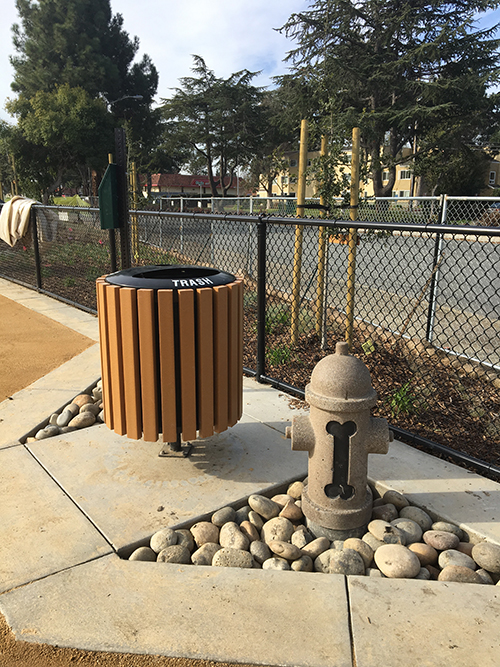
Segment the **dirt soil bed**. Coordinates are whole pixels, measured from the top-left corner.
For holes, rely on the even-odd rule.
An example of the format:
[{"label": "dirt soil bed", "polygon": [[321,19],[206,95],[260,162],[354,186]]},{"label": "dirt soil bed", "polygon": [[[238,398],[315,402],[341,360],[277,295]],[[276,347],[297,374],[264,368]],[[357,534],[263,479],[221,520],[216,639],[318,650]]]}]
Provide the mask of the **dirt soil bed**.
[{"label": "dirt soil bed", "polygon": [[[378,395],[378,404],[373,414],[384,417],[392,425],[500,467],[500,391],[479,365],[472,370],[434,349],[409,340],[379,335],[371,328],[354,326],[353,354],[361,359],[370,371],[373,385]],[[329,333],[326,350],[321,350],[321,342],[315,332],[302,333],[296,346],[291,348],[289,322],[268,327],[266,338],[266,375],[304,390],[314,367],[321,358],[334,352],[336,342],[345,339],[341,322],[336,332]],[[251,305],[245,309],[245,323],[244,366],[255,370],[257,345],[256,326],[256,308]]]},{"label": "dirt soil bed", "polygon": [[74,331],[43,315],[37,313],[7,298],[0,296],[0,369],[0,402],[9,398],[14,393],[26,387],[89,347],[94,344],[93,340]]}]

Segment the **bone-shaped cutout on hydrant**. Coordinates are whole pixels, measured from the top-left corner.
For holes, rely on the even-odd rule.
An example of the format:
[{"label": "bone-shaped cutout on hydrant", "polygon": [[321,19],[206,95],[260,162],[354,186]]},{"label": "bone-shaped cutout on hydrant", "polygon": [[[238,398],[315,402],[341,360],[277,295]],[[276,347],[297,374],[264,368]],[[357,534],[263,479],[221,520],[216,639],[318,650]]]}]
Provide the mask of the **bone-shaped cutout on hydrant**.
[{"label": "bone-shaped cutout on hydrant", "polygon": [[308,480],[303,492],[302,507],[309,528],[314,535],[337,539],[362,536],[371,517],[373,498],[367,479],[368,453],[386,454],[392,437],[386,419],[371,417],[370,412],[376,403],[377,395],[372,386],[368,369],[360,360],[348,353],[348,343],[341,342],[336,345],[335,353],[324,358],[315,366],[305,392],[310,408],[310,414],[294,418],[286,435],[292,439],[292,450],[309,452]]}]

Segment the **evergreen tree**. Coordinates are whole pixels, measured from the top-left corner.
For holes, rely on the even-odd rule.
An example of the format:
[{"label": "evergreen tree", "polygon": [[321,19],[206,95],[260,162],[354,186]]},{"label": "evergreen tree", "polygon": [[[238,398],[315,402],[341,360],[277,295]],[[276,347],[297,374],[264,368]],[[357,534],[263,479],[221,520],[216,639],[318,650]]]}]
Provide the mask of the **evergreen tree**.
[{"label": "evergreen tree", "polygon": [[172,98],[164,101],[163,109],[171,142],[180,151],[185,151],[189,156],[187,163],[194,174],[201,169],[208,174],[213,196],[217,196],[219,188],[225,197],[238,167],[247,166],[255,154],[263,136],[262,92],[250,83],[256,74],[245,69],[232,74],[226,79],[217,77],[207,66],[203,58],[194,55],[193,77],[182,78],[180,87]]},{"label": "evergreen tree", "polygon": [[[291,80],[298,76],[307,94],[301,96],[302,112],[331,118],[331,106],[335,107],[337,116],[349,114],[353,123],[361,127],[364,146],[368,156],[375,195],[390,196],[395,180],[396,168],[403,146],[414,145],[427,152],[439,150],[435,128],[466,123],[467,129],[462,139],[463,143],[477,139],[492,123],[492,104],[488,97],[488,87],[498,75],[500,41],[494,37],[498,28],[478,29],[474,20],[478,14],[499,6],[498,0],[402,0],[315,0],[307,11],[292,15],[281,31],[298,42],[297,47],[287,55],[293,72],[280,80],[283,85],[292,85]],[[465,92],[475,89],[473,114]],[[382,181],[383,170],[390,174],[387,182]]]},{"label": "evergreen tree", "polygon": [[[150,130],[152,115],[151,104],[158,85],[158,73],[147,54],[138,62],[133,62],[139,47],[138,38],[131,39],[124,30],[122,15],[112,15],[109,0],[16,0],[21,23],[13,26],[13,39],[17,54],[11,58],[15,72],[12,87],[18,96],[8,104],[8,111],[18,119],[16,146],[20,154],[19,164],[25,166],[27,178],[33,179],[33,169],[39,174],[37,181],[47,196],[76,170],[83,174],[89,169],[101,169],[106,165],[108,152],[113,150],[113,125],[134,117],[134,136],[138,142],[143,140],[143,132]],[[71,112],[68,104],[70,99],[78,102]],[[36,166],[31,162],[38,159]]]}]

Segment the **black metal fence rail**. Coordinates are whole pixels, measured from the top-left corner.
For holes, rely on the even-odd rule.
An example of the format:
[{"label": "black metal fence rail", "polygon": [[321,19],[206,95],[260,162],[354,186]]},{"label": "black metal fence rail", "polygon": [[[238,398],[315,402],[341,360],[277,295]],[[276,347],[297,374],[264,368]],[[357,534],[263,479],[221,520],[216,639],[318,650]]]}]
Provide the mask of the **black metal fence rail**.
[{"label": "black metal fence rail", "polygon": [[[315,363],[345,337],[348,275],[353,282],[354,312],[352,350],[368,365],[379,396],[378,411],[405,432],[458,449],[493,466],[500,463],[500,228],[435,223],[330,220],[184,212],[130,211],[130,225],[117,247],[128,241],[133,265],[189,263],[214,266],[245,278],[244,364],[249,372],[283,390],[301,396]],[[111,271],[110,235],[100,229],[98,210],[35,206],[32,243],[18,243],[13,249],[0,241],[0,275],[95,311],[95,278]],[[347,229],[355,229],[359,240],[354,257],[346,242]],[[292,321],[295,311],[296,340],[292,343]]]}]

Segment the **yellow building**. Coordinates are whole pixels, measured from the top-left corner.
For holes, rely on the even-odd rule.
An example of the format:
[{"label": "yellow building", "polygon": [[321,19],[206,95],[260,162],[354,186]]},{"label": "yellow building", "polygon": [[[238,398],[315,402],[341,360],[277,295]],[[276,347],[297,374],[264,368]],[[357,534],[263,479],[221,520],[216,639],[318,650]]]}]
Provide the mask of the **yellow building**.
[{"label": "yellow building", "polygon": [[[401,198],[405,197],[424,196],[430,194],[421,186],[419,177],[414,176],[410,158],[407,163],[397,164],[396,169],[396,179],[390,196]],[[297,150],[284,153],[285,161],[288,165],[288,170],[281,173],[273,180],[272,195],[276,197],[296,197],[298,174],[298,164],[299,154]],[[491,160],[484,188],[480,191],[480,196],[490,196],[492,190],[500,187],[500,155],[495,159]],[[370,178],[367,182],[360,182],[360,198],[374,196],[373,185]],[[318,198],[318,184],[313,181],[306,184],[306,198]],[[311,166],[313,160],[319,156],[319,151],[309,151],[308,156],[308,166]],[[268,197],[266,188],[260,185],[258,192],[258,197]],[[389,171],[382,171],[382,181],[384,185],[389,181]],[[405,147],[402,153],[403,159],[411,154],[411,148]],[[350,181],[349,167],[347,164],[343,168]],[[351,151],[347,150],[346,155],[350,164]]]},{"label": "yellow building", "polygon": [[[298,180],[298,169],[299,151],[290,151],[284,153],[284,159],[288,165],[288,169],[280,174],[274,179],[272,187],[272,196],[277,197],[296,197],[297,184]],[[317,183],[308,181],[306,184],[306,199],[319,197]],[[373,188],[370,180],[368,183],[360,182],[360,197],[368,197],[373,195]],[[307,166],[310,167],[314,159],[319,157],[319,151],[309,151]],[[268,197],[268,193],[265,187],[261,184],[257,193],[259,197]],[[338,167],[339,172],[342,168],[350,181],[350,169],[348,165],[342,167]],[[346,155],[349,164],[351,159],[351,151],[347,150]]]}]

